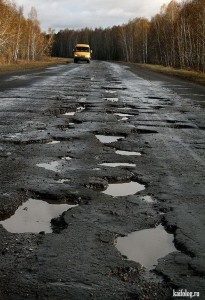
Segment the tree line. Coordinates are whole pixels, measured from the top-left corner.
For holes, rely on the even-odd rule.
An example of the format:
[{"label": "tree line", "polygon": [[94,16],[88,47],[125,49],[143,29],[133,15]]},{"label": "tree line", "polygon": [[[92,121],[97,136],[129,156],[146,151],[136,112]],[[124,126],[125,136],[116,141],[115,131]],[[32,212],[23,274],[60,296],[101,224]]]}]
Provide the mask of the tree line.
[{"label": "tree line", "polygon": [[37,18],[37,14],[36,10],[33,6],[30,12],[28,18],[23,17],[23,7],[18,7],[14,2],[10,2],[6,0],[0,0],[0,63],[11,63],[20,60],[38,60],[44,55],[50,54],[51,49],[53,41],[53,35],[51,29],[49,34],[43,33],[41,30],[39,22]]},{"label": "tree line", "polygon": [[181,3],[173,0],[167,5],[163,5],[159,13],[154,16],[151,20],[144,18],[136,18],[130,21],[126,24],[105,28],[98,28],[94,29],[86,28],[79,30],[66,29],[59,32],[55,35],[55,41],[53,45],[52,54],[56,56],[65,57],[72,57],[72,50],[76,43],[89,43],[93,50],[94,59],[107,60],[120,60],[128,62],[157,64],[185,69],[190,69],[205,72],[205,0],[186,0]]}]

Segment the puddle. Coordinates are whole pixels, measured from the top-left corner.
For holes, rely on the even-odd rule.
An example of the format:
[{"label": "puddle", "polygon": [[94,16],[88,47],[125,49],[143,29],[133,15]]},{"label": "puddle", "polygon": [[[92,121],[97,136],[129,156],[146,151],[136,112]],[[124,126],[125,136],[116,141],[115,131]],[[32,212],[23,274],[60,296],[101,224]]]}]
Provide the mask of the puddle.
[{"label": "puddle", "polygon": [[132,182],[126,183],[121,183],[113,184],[109,184],[108,187],[103,193],[109,195],[116,197],[117,196],[124,196],[133,195],[145,189],[145,186],[136,182],[130,181]]},{"label": "puddle", "polygon": [[103,163],[98,165],[102,166],[115,167],[124,166],[127,167],[125,166],[130,167],[136,167],[136,164],[126,163]]},{"label": "puddle", "polygon": [[120,120],[118,121],[127,121],[128,119],[128,117],[124,117]]},{"label": "puddle", "polygon": [[102,99],[108,101],[113,102],[118,102],[119,100],[119,98],[104,98]]},{"label": "puddle", "polygon": [[98,168],[93,168],[93,170],[97,170],[98,171],[102,169]]},{"label": "puddle", "polygon": [[115,153],[120,155],[133,156],[141,156],[141,153],[139,152],[132,152],[128,151],[116,150]]},{"label": "puddle", "polygon": [[65,183],[69,183],[71,181],[68,179],[60,179],[56,182],[61,184]]},{"label": "puddle", "polygon": [[123,139],[126,137],[122,136],[114,136],[100,135],[96,135],[96,137],[100,142],[105,143],[110,143],[115,142],[121,139]]},{"label": "puddle", "polygon": [[48,170],[54,171],[56,172],[58,171],[59,161],[53,161],[50,163],[45,163],[37,164],[36,166],[47,169]]},{"label": "puddle", "polygon": [[155,202],[151,196],[143,196],[141,199],[147,203],[154,203]]},{"label": "puddle", "polygon": [[115,113],[113,114],[121,117],[130,117],[134,115],[129,114],[117,113]]},{"label": "puddle", "polygon": [[71,160],[72,158],[68,156],[67,157],[63,157],[62,160]]},{"label": "puddle", "polygon": [[47,145],[56,144],[60,143],[60,141],[54,141],[46,143]]},{"label": "puddle", "polygon": [[8,232],[17,233],[23,233],[27,232],[38,233],[41,231],[45,231],[47,233],[52,233],[51,223],[51,219],[55,218],[62,214],[63,212],[76,206],[77,205],[59,204],[50,204],[45,201],[33,199],[30,199],[22,205],[16,210],[15,214],[8,219],[0,222],[3,226]]},{"label": "puddle", "polygon": [[173,240],[174,238],[172,234],[167,233],[162,225],[160,225],[155,228],[142,230],[134,232],[125,237],[121,237],[117,238],[116,247],[121,253],[123,255],[127,256],[128,259],[139,263],[145,267],[149,270],[153,269],[156,264],[158,259],[165,256],[174,251],[177,251],[174,245]]},{"label": "puddle", "polygon": [[83,106],[77,108],[78,113],[79,112],[85,110],[85,107],[81,107]]},{"label": "puddle", "polygon": [[62,115],[69,116],[74,116],[76,112],[68,112]]}]

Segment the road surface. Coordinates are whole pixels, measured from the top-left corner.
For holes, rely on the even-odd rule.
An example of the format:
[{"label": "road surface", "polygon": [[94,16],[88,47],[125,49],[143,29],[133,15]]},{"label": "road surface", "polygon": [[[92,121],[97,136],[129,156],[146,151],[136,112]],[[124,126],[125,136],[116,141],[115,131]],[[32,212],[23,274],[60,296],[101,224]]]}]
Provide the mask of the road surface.
[{"label": "road surface", "polygon": [[[150,299],[160,300],[171,299],[175,291],[195,292],[201,294],[197,299],[205,299],[205,240],[204,236],[205,228],[204,175],[205,165],[205,121],[204,116],[205,88],[196,84],[135,67],[136,66],[94,61],[90,64],[67,64],[41,70],[0,75],[0,158],[1,164],[0,223],[0,299],[36,299],[95,300]],[[174,239],[173,249],[164,254],[159,254],[159,260],[148,268],[140,259],[132,260],[116,246],[119,238],[128,237],[132,233],[159,228],[160,225],[161,235],[169,233]],[[14,217],[17,211],[24,216],[23,230],[14,219],[9,230],[6,222]],[[154,253],[156,246],[165,247],[155,238],[144,238],[151,241],[140,252],[144,252],[148,248]],[[53,218],[53,207],[63,205],[70,205]],[[34,224],[29,224],[35,211],[35,203],[45,205],[37,209]],[[47,217],[50,231],[43,228]],[[144,257],[151,260],[152,253]],[[131,248],[129,240],[126,246]],[[37,230],[30,230],[37,225]],[[184,296],[179,299],[188,299]]]}]

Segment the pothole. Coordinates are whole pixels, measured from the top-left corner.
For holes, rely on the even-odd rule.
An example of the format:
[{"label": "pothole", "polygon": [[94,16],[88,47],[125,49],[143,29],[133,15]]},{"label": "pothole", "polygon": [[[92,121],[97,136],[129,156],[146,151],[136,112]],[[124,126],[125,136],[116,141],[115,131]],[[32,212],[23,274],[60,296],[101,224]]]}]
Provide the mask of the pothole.
[{"label": "pothole", "polygon": [[48,142],[45,144],[49,145],[56,144],[60,143],[60,141],[50,141],[52,142]]},{"label": "pothole", "polygon": [[77,112],[81,112],[81,111],[85,110],[85,107],[81,106],[77,108]]},{"label": "pothole", "polygon": [[71,181],[68,179],[60,179],[56,182],[61,184],[65,183],[69,183]]},{"label": "pothole", "polygon": [[118,102],[119,100],[119,98],[104,98],[102,99],[108,101],[113,102]]},{"label": "pothole", "polygon": [[73,116],[77,113],[75,112],[68,112],[62,115],[69,116]]},{"label": "pothole", "polygon": [[62,157],[62,160],[67,160],[68,161],[72,159],[72,158],[68,156],[66,157]]},{"label": "pothole", "polygon": [[167,255],[172,252],[177,251],[175,247],[173,242],[174,238],[172,234],[167,233],[162,225],[160,225],[155,228],[142,230],[134,232],[125,237],[118,237],[116,243],[116,248],[120,251],[122,255],[126,256],[128,259],[139,263],[149,270],[153,269],[156,265],[158,259]]},{"label": "pothole", "polygon": [[48,170],[57,172],[58,170],[59,165],[59,161],[53,161],[49,163],[44,163],[36,164],[36,166],[43,168]]},{"label": "pothole", "polygon": [[107,189],[104,191],[102,193],[116,197],[120,196],[124,196],[133,195],[145,189],[145,187],[144,185],[137,182],[136,182],[130,181],[132,182],[124,183],[109,184]]},{"label": "pothole", "polygon": [[131,156],[141,156],[141,153],[139,152],[123,151],[121,150],[116,150],[115,153],[120,155]]},{"label": "pothole", "polygon": [[122,136],[116,136],[100,135],[96,135],[96,138],[102,143],[110,143],[115,142],[121,139],[123,139],[126,137]]},{"label": "pothole", "polygon": [[127,167],[136,167],[136,164],[126,163],[101,163],[103,164],[99,164],[97,165],[103,166],[114,167],[118,167],[122,166]]},{"label": "pothole", "polygon": [[51,204],[45,201],[41,200],[34,199],[30,199],[23,204],[16,210],[15,214],[8,219],[0,222],[3,226],[8,232],[17,233],[24,233],[28,232],[37,233],[43,231],[46,233],[52,233],[51,223],[51,219],[55,218],[62,214],[63,212],[76,206],[77,205],[59,204]]},{"label": "pothole", "polygon": [[151,196],[143,196],[141,199],[147,203],[154,203],[155,202]]},{"label": "pothole", "polygon": [[115,113],[113,114],[121,117],[130,117],[134,115],[129,114],[119,113]]}]

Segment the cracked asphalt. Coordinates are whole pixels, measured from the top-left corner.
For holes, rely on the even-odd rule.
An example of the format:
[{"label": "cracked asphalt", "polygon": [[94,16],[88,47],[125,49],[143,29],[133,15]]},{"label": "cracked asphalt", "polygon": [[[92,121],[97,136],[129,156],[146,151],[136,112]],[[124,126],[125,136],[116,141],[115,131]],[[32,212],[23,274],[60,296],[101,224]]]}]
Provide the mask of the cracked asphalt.
[{"label": "cracked asphalt", "polygon": [[[2,221],[13,215],[18,207],[30,198],[43,200],[52,203],[65,203],[78,205],[66,211],[58,218],[52,220],[53,233],[19,233],[10,233],[0,223],[0,299],[5,300],[31,299],[100,300],[137,300],[160,300],[173,299],[172,290],[181,289],[200,293],[199,299],[205,300],[205,240],[204,236],[205,194],[205,158],[205,121],[204,116],[205,88],[196,84],[142,69],[132,65],[95,61],[90,64],[67,64],[41,70],[0,75],[0,162],[1,166],[0,219]],[[160,258],[154,271],[149,272],[138,262],[131,261],[122,256],[115,246],[117,237],[127,235],[132,232],[155,227],[161,223],[167,231],[173,234],[176,251]],[[111,183],[127,183],[133,181],[145,186],[135,194],[116,197],[103,193]],[[122,137],[111,143],[101,143],[97,135]],[[116,150],[140,152],[141,156],[128,156],[116,154]],[[133,165],[113,167],[100,165],[104,163],[124,163]],[[142,199],[146,196],[152,197],[153,202],[148,203]]]}]

